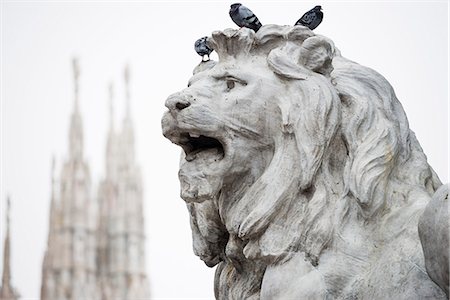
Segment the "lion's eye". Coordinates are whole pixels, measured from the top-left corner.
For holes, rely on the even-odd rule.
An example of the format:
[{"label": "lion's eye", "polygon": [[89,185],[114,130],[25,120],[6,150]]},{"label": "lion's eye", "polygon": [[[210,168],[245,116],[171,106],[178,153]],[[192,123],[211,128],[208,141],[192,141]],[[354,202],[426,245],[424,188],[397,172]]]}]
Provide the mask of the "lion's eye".
[{"label": "lion's eye", "polygon": [[227,79],[226,82],[228,90],[230,90],[234,88],[235,86],[235,81],[233,80]]},{"label": "lion's eye", "polygon": [[234,77],[230,77],[228,76],[224,78],[226,83],[227,89],[228,92],[236,87],[236,84],[244,86],[248,84],[245,81],[238,79]]}]

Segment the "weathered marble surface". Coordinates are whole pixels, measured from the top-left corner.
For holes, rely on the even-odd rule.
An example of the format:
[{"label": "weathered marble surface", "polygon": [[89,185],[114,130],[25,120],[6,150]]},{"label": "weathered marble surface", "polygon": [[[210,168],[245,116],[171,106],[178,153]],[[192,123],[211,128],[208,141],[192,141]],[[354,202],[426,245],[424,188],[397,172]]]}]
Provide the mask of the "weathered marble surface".
[{"label": "weathered marble surface", "polygon": [[422,244],[425,260],[426,269],[431,278],[435,282],[449,295],[449,221],[449,211],[450,209],[448,197],[449,193],[449,185],[447,184],[440,187],[433,196],[420,219],[419,224],[419,234]]},{"label": "weathered marble surface", "polygon": [[303,26],[265,25],[256,33],[247,29],[217,31],[208,41],[219,56],[219,61],[203,63],[196,68],[187,88],[170,96],[166,102],[167,110],[162,119],[163,135],[184,149],[180,163],[181,197],[186,201],[191,218],[194,252],[209,266],[217,266],[215,281],[216,299],[447,299],[445,293],[427,274],[418,231],[418,220],[441,182],[431,168],[414,134],[409,128],[406,116],[389,83],[378,73],[343,57],[330,39],[317,35]]}]

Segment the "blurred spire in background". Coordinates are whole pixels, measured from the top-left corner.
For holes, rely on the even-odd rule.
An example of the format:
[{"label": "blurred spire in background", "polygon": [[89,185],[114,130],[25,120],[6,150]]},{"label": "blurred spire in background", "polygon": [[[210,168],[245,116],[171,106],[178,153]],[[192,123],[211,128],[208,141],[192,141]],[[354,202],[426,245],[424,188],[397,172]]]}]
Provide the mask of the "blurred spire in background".
[{"label": "blurred spire in background", "polygon": [[41,294],[41,300],[68,299],[99,299],[96,283],[96,238],[95,233],[97,225],[96,210],[96,204],[91,195],[91,180],[89,166],[83,156],[83,134],[82,119],[78,108],[79,96],[78,84],[80,72],[77,59],[73,59],[74,91],[74,109],[71,116],[69,134],[69,156],[62,166],[59,181],[59,189],[56,189],[54,176],[52,176],[53,192],[51,201],[48,243],[43,262]]},{"label": "blurred spire in background", "polygon": [[71,116],[69,135],[69,158],[61,169],[58,190],[54,173],[55,165],[52,161],[52,184],[48,244],[44,259],[42,273],[41,300],[64,299],[68,300],[91,299],[111,300],[116,299],[149,299],[149,286],[145,268],[145,240],[142,181],[140,167],[135,161],[134,132],[132,124],[130,102],[130,73],[128,64],[124,69],[125,97],[125,112],[122,128],[115,128],[114,115],[114,88],[112,82],[108,86],[109,125],[105,153],[105,176],[100,182],[96,198],[91,196],[91,184],[89,166],[83,157],[83,134],[78,95],[79,68],[76,58],[73,62],[74,86],[74,108]]},{"label": "blurred spire in background", "polygon": [[106,150],[107,157],[105,167],[106,171],[105,177],[100,183],[98,193],[99,213],[98,244],[99,278],[102,299],[149,299],[150,295],[148,281],[145,268],[145,240],[142,181],[140,168],[135,161],[134,136],[130,108],[130,73],[128,64],[124,70],[125,98],[125,114],[122,128],[118,128],[118,133],[110,131],[107,141]]},{"label": "blurred spire in background", "polygon": [[11,284],[11,276],[10,269],[11,271],[10,262],[10,204],[10,198],[11,197],[7,196],[6,215],[6,231],[4,245],[3,267],[2,280],[2,284],[0,288],[0,300],[15,300],[19,298],[19,294],[16,291]]}]

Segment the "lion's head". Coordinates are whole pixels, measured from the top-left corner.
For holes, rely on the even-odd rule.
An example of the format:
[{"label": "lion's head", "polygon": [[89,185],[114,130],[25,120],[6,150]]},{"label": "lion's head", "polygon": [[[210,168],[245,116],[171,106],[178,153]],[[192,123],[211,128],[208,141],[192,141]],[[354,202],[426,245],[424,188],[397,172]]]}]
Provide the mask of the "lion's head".
[{"label": "lion's head", "polygon": [[[439,181],[430,168],[414,135],[409,129],[406,116],[389,83],[380,75],[374,71],[343,58],[329,39],[315,34],[305,27],[265,25],[256,34],[247,28],[214,32],[209,40],[210,46],[220,55],[217,63],[208,62],[198,67],[187,88],[170,96],[165,103],[169,110],[162,118],[163,135],[184,149],[180,164],[181,197],[188,203],[194,239],[194,251],[210,266],[225,261],[238,271],[254,260],[259,262],[254,281],[262,280],[257,272],[264,273],[264,266],[288,260],[294,253],[303,252],[313,266],[319,265],[322,251],[333,246],[335,238],[348,223],[363,227],[400,207],[408,207],[434,191]],[[249,291],[257,289],[257,282],[247,286]]]}]

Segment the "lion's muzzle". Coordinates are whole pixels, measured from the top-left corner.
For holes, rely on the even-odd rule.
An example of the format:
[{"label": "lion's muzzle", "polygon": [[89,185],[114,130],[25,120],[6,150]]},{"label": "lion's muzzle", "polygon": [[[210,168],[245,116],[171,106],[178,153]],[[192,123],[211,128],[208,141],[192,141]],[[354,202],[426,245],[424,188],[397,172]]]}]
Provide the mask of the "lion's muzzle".
[{"label": "lion's muzzle", "polygon": [[175,113],[184,109],[190,106],[191,102],[187,99],[188,97],[183,95],[182,93],[176,93],[170,96],[169,96],[165,103],[165,105],[169,110],[171,112],[175,112]]},{"label": "lion's muzzle", "polygon": [[170,95],[165,104],[169,111],[165,112],[162,119],[162,125],[163,135],[172,142],[180,146],[184,151],[180,164],[179,177],[181,185],[181,197],[187,202],[201,202],[205,200],[213,198],[219,192],[222,182],[222,165],[225,155],[225,145],[223,137],[214,136],[213,133],[217,134],[216,128],[211,126],[211,121],[214,118],[208,118],[205,112],[205,106],[193,101],[193,97],[182,92]]}]

